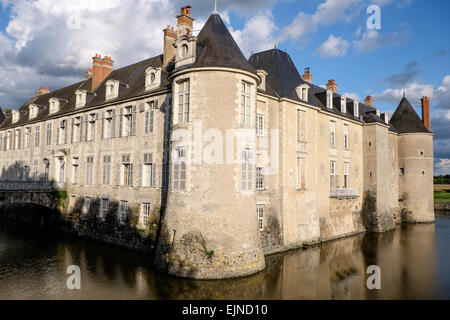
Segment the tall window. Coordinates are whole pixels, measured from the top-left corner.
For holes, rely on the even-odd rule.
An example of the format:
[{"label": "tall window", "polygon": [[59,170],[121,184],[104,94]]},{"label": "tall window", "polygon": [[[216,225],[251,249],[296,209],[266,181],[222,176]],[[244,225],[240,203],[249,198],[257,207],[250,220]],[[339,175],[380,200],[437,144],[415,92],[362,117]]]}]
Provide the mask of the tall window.
[{"label": "tall window", "polygon": [[103,157],[103,185],[105,185],[106,186],[111,184],[111,156],[107,155]]},{"label": "tall window", "polygon": [[128,202],[126,201],[120,201],[119,212],[119,220],[121,224],[124,224],[126,221],[127,216]]},{"label": "tall window", "polygon": [[93,181],[94,165],[94,158],[93,156],[89,156],[88,158],[87,156],[86,174],[86,185],[93,185]]},{"label": "tall window", "polygon": [[242,149],[241,152],[241,160],[240,158],[241,166],[241,192],[245,192],[244,193],[253,191],[254,181],[254,172],[253,168],[254,164],[254,159],[253,150],[249,149]]},{"label": "tall window", "polygon": [[174,149],[173,170],[173,186],[174,190],[181,191],[185,191],[187,182],[187,147],[178,147]]},{"label": "tall window", "polygon": [[100,219],[104,220],[107,214],[108,207],[109,205],[109,199],[102,199],[101,202],[99,215]]},{"label": "tall window", "polygon": [[349,163],[344,163],[344,188],[347,189],[349,188]]},{"label": "tall window", "polygon": [[76,117],[72,119],[72,139],[71,137],[72,143],[78,142],[81,142],[81,117]]},{"label": "tall window", "polygon": [[61,120],[60,123],[58,130],[58,145],[62,145],[67,143],[66,138],[67,134],[67,121],[65,120]]},{"label": "tall window", "polygon": [[257,136],[264,136],[264,116],[262,115],[257,115],[257,133],[256,131]]},{"label": "tall window", "polygon": [[190,81],[186,80],[179,83],[178,84],[178,123],[186,123],[190,121]]},{"label": "tall window", "polygon": [[256,170],[256,189],[260,191],[265,189],[265,173],[264,168],[260,167],[257,167]]},{"label": "tall window", "polygon": [[128,186],[132,186],[133,184],[133,165],[131,162],[131,158],[129,154],[127,154],[122,156],[122,177],[123,185]]},{"label": "tall window", "polygon": [[349,150],[349,125],[345,124],[344,125],[344,148],[345,150]]},{"label": "tall window", "polygon": [[86,141],[90,142],[91,141],[95,141],[95,134],[96,126],[97,114],[93,113],[95,114],[90,114],[88,117],[88,121],[86,125]]},{"label": "tall window", "polygon": [[150,203],[143,203],[141,206],[141,225],[143,228],[147,228],[149,221],[151,205]]},{"label": "tall window", "polygon": [[11,149],[11,131],[9,131],[6,133],[6,137],[5,150],[7,151]]},{"label": "tall window", "polygon": [[90,212],[89,211],[91,204],[91,200],[93,200],[89,197],[84,199],[83,207],[82,211],[84,215],[86,215]]},{"label": "tall window", "polygon": [[79,182],[79,158],[75,157],[74,157],[72,161],[72,184],[77,185]]},{"label": "tall window", "polygon": [[149,153],[145,153],[147,154],[144,154],[144,158],[143,167],[140,167],[140,171],[139,176],[140,186],[151,187],[156,187],[156,183],[157,173],[156,171],[157,167],[153,160],[153,154]]},{"label": "tall window", "polygon": [[36,125],[35,128],[35,136],[34,145],[35,147],[39,147],[40,145],[40,132],[41,127],[40,125]]},{"label": "tall window", "polygon": [[16,129],[15,132],[14,149],[16,150],[20,149],[20,145],[21,133],[20,129]]},{"label": "tall window", "polygon": [[128,107],[121,108],[120,111],[120,127],[119,134],[120,132],[120,137],[125,137],[134,136],[136,135],[137,121],[137,107],[135,106],[126,106]]},{"label": "tall window", "polygon": [[258,204],[257,207],[257,211],[258,221],[259,229],[260,231],[264,231],[264,205]]},{"label": "tall window", "polygon": [[104,112],[103,124],[103,128],[102,133],[103,139],[109,139],[114,137],[115,129],[115,110],[111,109],[113,110],[108,110]]},{"label": "tall window", "polygon": [[336,146],[336,122],[332,121],[330,121],[330,148],[335,148]]},{"label": "tall window", "polygon": [[26,148],[30,148],[31,136],[31,127],[27,127],[26,129],[25,127],[24,143],[24,147]]},{"label": "tall window", "polygon": [[305,190],[306,188],[306,159],[303,157],[298,156],[297,159],[297,190]]},{"label": "tall window", "polygon": [[241,85],[241,123],[246,124],[251,124],[252,100],[252,85],[244,81],[243,81]]},{"label": "tall window", "polygon": [[336,161],[331,161],[330,164],[330,188],[332,192],[338,188],[338,177],[336,173]]},{"label": "tall window", "polygon": [[50,164],[49,160],[47,159],[45,159],[44,162],[44,178],[43,176],[44,182],[48,182],[49,180]]},{"label": "tall window", "polygon": [[297,112],[297,138],[298,142],[306,142],[306,111],[298,109]]},{"label": "tall window", "polygon": [[145,113],[145,120],[144,118],[145,125],[145,129],[144,133],[147,134],[152,134],[154,131],[154,122],[155,114],[154,110],[147,110]]},{"label": "tall window", "polygon": [[359,103],[358,101],[354,101],[354,116],[358,118],[359,118]]},{"label": "tall window", "polygon": [[38,160],[34,160],[33,165],[33,181],[38,181],[39,167],[39,162]]},{"label": "tall window", "polygon": [[52,123],[47,123],[46,132],[46,144],[47,146],[51,146],[52,142]]}]

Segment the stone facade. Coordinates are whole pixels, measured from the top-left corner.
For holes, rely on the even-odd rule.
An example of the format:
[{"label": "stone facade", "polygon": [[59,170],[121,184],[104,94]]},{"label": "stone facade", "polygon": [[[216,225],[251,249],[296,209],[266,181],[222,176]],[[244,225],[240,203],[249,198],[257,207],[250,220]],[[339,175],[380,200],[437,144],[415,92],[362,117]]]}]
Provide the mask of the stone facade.
[{"label": "stone facade", "polygon": [[[381,232],[394,228],[400,222],[433,222],[433,137],[431,133],[400,133],[389,122],[376,115],[376,108],[356,103],[338,95],[335,81],[330,98],[342,102],[332,105],[318,103],[327,92],[311,83],[311,76],[304,82],[286,54],[274,49],[270,54],[288,63],[295,87],[283,94],[273,77],[273,70],[256,70],[258,61],[265,53],[251,58],[252,65],[245,59],[218,15],[213,14],[197,38],[192,36],[190,24],[178,23],[183,27],[175,32],[170,26],[164,30],[164,55],[112,72],[101,70],[99,84],[94,87],[90,75],[99,80],[95,67],[82,83],[34,98],[21,108],[14,119],[6,119],[0,127],[0,189],[6,192],[65,190],[69,199],[61,210],[65,218],[77,215],[93,217],[97,229],[83,229],[82,219],[76,222],[78,234],[96,238],[94,231],[110,235],[97,238],[111,242],[122,233],[104,231],[104,220],[116,219],[115,231],[130,222],[147,240],[140,243],[135,236],[123,238],[116,244],[153,250],[156,268],[176,276],[200,279],[217,279],[249,275],[265,269],[265,255],[369,231]],[[59,112],[51,113],[47,104],[56,99],[60,104]],[[34,105],[39,111],[35,119],[29,115]],[[79,93],[87,101],[80,108]],[[180,20],[191,14],[184,8]],[[96,54],[93,64],[101,58]],[[110,67],[111,57],[105,57]]]}]

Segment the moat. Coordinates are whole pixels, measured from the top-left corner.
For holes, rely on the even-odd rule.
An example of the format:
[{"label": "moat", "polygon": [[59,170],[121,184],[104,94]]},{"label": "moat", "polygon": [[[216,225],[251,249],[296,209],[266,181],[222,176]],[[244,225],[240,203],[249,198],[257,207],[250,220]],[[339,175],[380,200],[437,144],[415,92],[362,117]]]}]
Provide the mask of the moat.
[{"label": "moat", "polygon": [[[142,254],[97,242],[58,235],[51,235],[23,226],[0,220],[0,299],[450,299],[450,217],[438,216],[436,224],[407,225],[389,233],[377,234],[368,233],[306,249],[266,257],[267,269],[256,275],[242,279],[218,281],[193,281],[174,278],[155,272],[148,257]],[[365,284],[367,279],[366,270],[369,265],[378,265],[381,269],[382,290],[368,291]],[[73,264],[81,267],[81,290],[70,291],[66,288],[67,268]]]}]

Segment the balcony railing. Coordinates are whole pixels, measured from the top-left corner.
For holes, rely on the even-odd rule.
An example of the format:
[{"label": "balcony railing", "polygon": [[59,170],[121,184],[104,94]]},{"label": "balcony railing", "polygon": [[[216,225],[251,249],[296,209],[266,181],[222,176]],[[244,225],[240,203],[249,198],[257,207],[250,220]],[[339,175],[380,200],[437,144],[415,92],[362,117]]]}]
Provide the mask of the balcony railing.
[{"label": "balcony railing", "polygon": [[40,181],[0,181],[0,191],[45,191],[54,190],[55,186],[53,181],[46,181],[48,182]]},{"label": "balcony railing", "polygon": [[360,196],[359,193],[359,189],[357,188],[349,188],[345,189],[335,189],[331,190],[331,194],[330,197],[333,198],[344,199],[342,198],[351,199],[357,198]]}]

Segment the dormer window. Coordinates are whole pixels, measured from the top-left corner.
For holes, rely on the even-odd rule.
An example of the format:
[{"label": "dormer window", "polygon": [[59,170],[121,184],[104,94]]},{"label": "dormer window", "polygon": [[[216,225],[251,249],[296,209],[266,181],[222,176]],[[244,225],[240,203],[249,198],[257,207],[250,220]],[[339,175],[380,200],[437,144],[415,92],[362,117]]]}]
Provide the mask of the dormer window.
[{"label": "dormer window", "polygon": [[327,108],[332,109],[333,107],[333,91],[329,90],[328,90],[326,94],[327,94]]},{"label": "dormer window", "polygon": [[87,91],[85,90],[77,90],[75,94],[76,96],[76,108],[84,107],[86,104]]},{"label": "dormer window", "polygon": [[179,67],[192,64],[195,62],[196,52],[196,41],[197,41],[196,37],[185,35],[178,37],[174,45],[176,49],[175,68],[179,68]]},{"label": "dormer window", "polygon": [[50,100],[49,98],[49,110],[50,114],[52,114],[58,112],[60,107],[60,103],[59,99],[55,98],[51,98]]},{"label": "dormer window", "polygon": [[268,74],[266,71],[262,70],[257,70],[257,73],[261,80],[261,82],[258,88],[264,91],[266,91],[266,78]]},{"label": "dormer window", "polygon": [[301,84],[303,85],[298,86],[296,90],[299,98],[304,101],[308,101],[308,96],[309,86],[305,84]]},{"label": "dormer window", "polygon": [[161,83],[161,68],[155,68],[151,67],[146,70],[145,85],[145,90],[147,91],[155,89],[160,87]]},{"label": "dormer window", "polygon": [[37,117],[39,112],[39,109],[37,105],[31,104],[29,107],[29,119],[33,119]]},{"label": "dormer window", "polygon": [[20,112],[17,110],[13,110],[12,113],[12,123],[15,123],[19,121],[20,117]]},{"label": "dormer window", "polygon": [[106,100],[108,100],[116,98],[119,96],[119,81],[115,80],[108,80],[106,84]]},{"label": "dormer window", "polygon": [[341,99],[341,113],[345,113],[343,114],[347,113],[347,98],[344,96],[342,96]]},{"label": "dormer window", "polygon": [[359,118],[359,102],[355,100],[354,103],[354,116],[358,118]]}]

